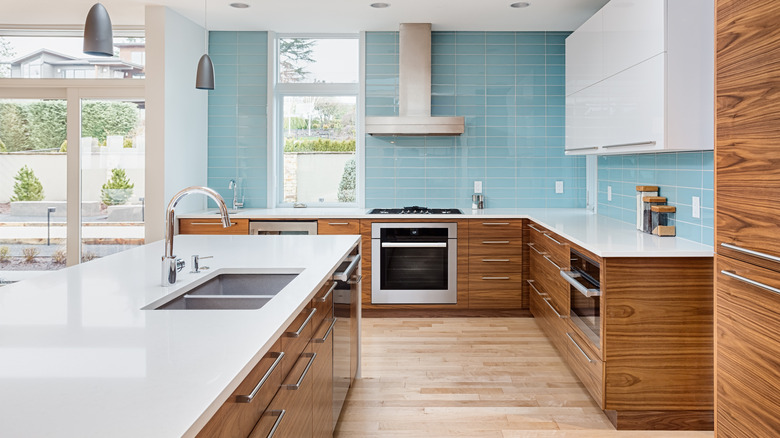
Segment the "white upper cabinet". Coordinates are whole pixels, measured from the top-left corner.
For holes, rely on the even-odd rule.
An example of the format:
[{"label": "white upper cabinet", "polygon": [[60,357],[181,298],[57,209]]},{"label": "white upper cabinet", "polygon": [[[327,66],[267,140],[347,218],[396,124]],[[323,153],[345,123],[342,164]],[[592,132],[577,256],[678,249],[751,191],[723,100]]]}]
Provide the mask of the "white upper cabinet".
[{"label": "white upper cabinet", "polygon": [[714,149],[714,0],[613,0],[567,38],[566,143],[566,154],[615,154]]}]

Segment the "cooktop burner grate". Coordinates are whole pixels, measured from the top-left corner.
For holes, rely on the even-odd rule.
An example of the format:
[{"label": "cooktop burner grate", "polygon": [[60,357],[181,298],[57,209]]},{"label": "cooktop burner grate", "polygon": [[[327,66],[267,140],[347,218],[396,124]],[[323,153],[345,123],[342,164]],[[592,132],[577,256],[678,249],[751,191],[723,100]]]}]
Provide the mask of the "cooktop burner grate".
[{"label": "cooktop burner grate", "polygon": [[440,214],[444,215],[449,214],[462,214],[461,210],[453,208],[448,208],[444,209],[438,208],[430,208],[418,206],[408,206],[410,207],[398,208],[381,208],[373,209],[368,212],[370,214]]}]

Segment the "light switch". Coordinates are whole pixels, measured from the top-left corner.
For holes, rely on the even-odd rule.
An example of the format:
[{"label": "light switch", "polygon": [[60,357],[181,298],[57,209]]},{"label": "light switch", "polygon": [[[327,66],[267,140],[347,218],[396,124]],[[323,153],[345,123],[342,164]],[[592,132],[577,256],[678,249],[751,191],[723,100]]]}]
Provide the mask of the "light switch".
[{"label": "light switch", "polygon": [[474,193],[482,193],[482,181],[474,181]]},{"label": "light switch", "polygon": [[612,188],[613,187],[609,186],[607,188],[607,199],[608,201],[612,201]]},{"label": "light switch", "polygon": [[555,184],[555,193],[560,194],[564,192],[564,182],[562,181],[556,181]]},{"label": "light switch", "polygon": [[696,196],[692,196],[692,217],[695,218],[700,218],[700,198]]}]

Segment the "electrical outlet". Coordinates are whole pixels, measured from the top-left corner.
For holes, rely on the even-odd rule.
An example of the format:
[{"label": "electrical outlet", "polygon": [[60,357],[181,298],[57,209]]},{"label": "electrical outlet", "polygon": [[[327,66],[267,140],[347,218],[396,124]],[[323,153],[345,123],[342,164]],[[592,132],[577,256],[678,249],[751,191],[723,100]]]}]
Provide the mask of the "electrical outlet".
[{"label": "electrical outlet", "polygon": [[562,181],[556,181],[555,184],[555,193],[560,194],[564,192],[564,182]]},{"label": "electrical outlet", "polygon": [[692,217],[695,218],[700,218],[700,198],[696,196],[692,196]]},{"label": "electrical outlet", "polygon": [[474,181],[474,193],[482,193],[483,188],[482,185],[482,181]]},{"label": "electrical outlet", "polygon": [[612,201],[612,188],[613,187],[609,186],[607,188],[607,199],[608,201]]}]

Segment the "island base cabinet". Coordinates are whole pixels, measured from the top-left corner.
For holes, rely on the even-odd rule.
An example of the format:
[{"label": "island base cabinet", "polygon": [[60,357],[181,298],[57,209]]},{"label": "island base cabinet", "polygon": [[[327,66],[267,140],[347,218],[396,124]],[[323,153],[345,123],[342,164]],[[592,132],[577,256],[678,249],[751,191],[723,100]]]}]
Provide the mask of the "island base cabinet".
[{"label": "island base cabinet", "polygon": [[600,408],[604,408],[603,391],[604,364],[598,357],[592,346],[571,329],[565,333],[565,338],[567,349],[569,367],[573,370]]},{"label": "island base cabinet", "polygon": [[[273,434],[273,438],[303,438],[312,437],[313,429],[312,400],[314,389],[314,378],[313,369],[318,357],[308,346],[307,351],[302,354],[294,364],[290,373],[285,380],[269,406],[267,411],[284,411],[284,415]],[[258,427],[267,427],[268,421],[258,424],[250,437],[268,437],[268,432],[264,436],[262,431],[258,430]]]},{"label": "island base cabinet", "polygon": [[333,335],[336,319],[330,318],[324,320],[321,329],[316,333],[312,341],[312,351],[318,355],[312,368],[313,397],[312,402],[313,430],[313,438],[329,438],[333,436],[334,425],[333,416]]}]

